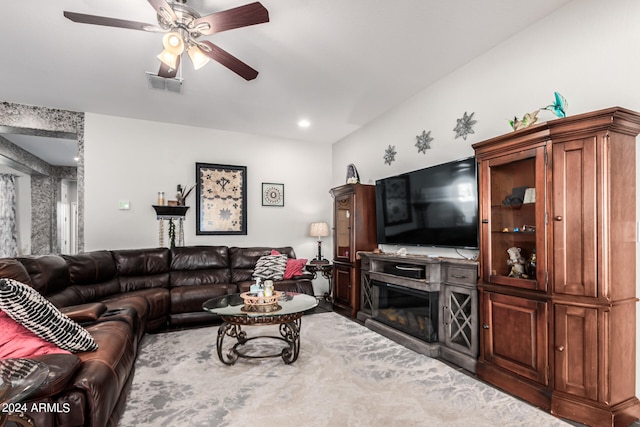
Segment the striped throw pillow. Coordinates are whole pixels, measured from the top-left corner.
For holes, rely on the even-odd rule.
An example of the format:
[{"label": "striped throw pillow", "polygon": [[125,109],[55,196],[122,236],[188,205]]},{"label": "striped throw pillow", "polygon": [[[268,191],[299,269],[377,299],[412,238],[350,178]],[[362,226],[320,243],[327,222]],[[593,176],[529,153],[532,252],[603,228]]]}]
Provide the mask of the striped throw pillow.
[{"label": "striped throw pillow", "polygon": [[264,280],[282,280],[286,269],[287,261],[287,256],[283,254],[281,255],[275,255],[263,256],[258,259],[253,274],[253,278],[260,278]]},{"label": "striped throw pillow", "polygon": [[35,290],[29,286],[11,279],[0,279],[0,309],[13,319],[40,337],[52,343],[65,350],[75,352],[96,350],[98,345],[88,331],[62,313],[58,309]]}]

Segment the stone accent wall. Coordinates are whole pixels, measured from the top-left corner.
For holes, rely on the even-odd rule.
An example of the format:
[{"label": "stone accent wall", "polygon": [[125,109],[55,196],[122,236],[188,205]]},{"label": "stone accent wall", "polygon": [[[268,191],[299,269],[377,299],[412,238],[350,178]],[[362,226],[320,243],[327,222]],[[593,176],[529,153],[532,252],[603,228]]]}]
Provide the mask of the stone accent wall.
[{"label": "stone accent wall", "polygon": [[0,102],[0,128],[1,132],[78,139],[78,153],[79,159],[77,169],[53,167],[43,162],[35,162],[33,156],[0,137],[0,153],[14,163],[14,167],[32,175],[32,254],[57,253],[57,219],[58,181],[64,178],[77,180],[78,194],[78,251],[83,251],[84,247],[84,113],[4,102]]}]

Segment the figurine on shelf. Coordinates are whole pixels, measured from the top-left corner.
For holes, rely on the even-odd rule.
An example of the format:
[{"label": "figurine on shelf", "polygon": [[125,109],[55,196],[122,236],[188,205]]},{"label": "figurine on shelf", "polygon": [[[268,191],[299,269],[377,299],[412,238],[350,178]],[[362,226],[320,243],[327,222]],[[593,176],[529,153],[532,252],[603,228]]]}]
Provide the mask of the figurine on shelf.
[{"label": "figurine on shelf", "polygon": [[516,187],[512,189],[512,193],[506,196],[502,203],[505,206],[510,206],[518,208],[522,206],[524,199],[525,192],[528,187],[526,185],[521,187]]},{"label": "figurine on shelf", "polygon": [[185,190],[179,183],[177,186],[177,192],[176,197],[178,206],[184,206],[186,198],[187,198],[195,187],[195,185],[192,186],[189,190],[185,192]]},{"label": "figurine on shelf", "polygon": [[527,261],[526,268],[529,278],[535,279],[536,275],[537,261],[536,252],[535,248],[534,248],[528,260]]},{"label": "figurine on shelf", "polygon": [[521,256],[521,248],[516,247],[512,247],[507,250],[509,255],[509,259],[507,263],[511,268],[508,276],[518,278],[528,278],[528,276],[525,272],[525,258]]}]

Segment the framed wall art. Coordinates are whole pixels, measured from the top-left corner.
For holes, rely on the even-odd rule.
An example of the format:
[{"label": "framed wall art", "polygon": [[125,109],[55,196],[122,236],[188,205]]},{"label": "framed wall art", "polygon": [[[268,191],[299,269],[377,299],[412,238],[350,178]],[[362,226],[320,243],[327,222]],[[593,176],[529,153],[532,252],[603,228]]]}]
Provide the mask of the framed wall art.
[{"label": "framed wall art", "polygon": [[247,166],[238,166],[202,163],[196,163],[196,195],[197,199],[196,214],[197,218],[196,235],[247,235]]},{"label": "framed wall art", "polygon": [[284,184],[272,183],[262,183],[262,206],[284,206]]}]

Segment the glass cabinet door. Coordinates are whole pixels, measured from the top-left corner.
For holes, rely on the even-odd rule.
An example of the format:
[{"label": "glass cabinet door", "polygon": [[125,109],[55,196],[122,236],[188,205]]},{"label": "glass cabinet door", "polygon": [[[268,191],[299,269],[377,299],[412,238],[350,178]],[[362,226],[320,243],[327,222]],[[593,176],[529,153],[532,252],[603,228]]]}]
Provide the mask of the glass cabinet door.
[{"label": "glass cabinet door", "polygon": [[483,162],[483,173],[488,180],[483,188],[488,188],[488,194],[483,195],[483,206],[482,231],[485,242],[483,258],[484,264],[483,279],[489,282],[529,289],[546,291],[547,286],[546,269],[544,264],[545,256],[545,183],[546,177],[545,146],[514,155],[491,159]]},{"label": "glass cabinet door", "polygon": [[336,258],[345,260],[347,261],[351,259],[352,253],[352,241],[351,224],[352,208],[351,203],[352,197],[348,195],[335,199],[335,248],[334,252]]}]

